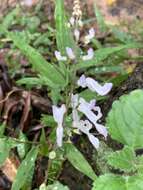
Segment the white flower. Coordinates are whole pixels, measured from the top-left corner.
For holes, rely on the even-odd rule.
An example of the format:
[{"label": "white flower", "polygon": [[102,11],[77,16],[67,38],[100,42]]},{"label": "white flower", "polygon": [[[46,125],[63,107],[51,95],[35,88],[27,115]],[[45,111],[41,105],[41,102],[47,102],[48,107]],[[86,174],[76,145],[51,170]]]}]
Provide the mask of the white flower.
[{"label": "white flower", "polygon": [[80,31],[77,29],[75,29],[74,32],[74,34],[76,41],[79,41],[80,35]]},{"label": "white flower", "polygon": [[111,83],[106,83],[102,86],[95,80],[89,77],[86,78],[85,75],[82,75],[77,82],[77,85],[83,87],[83,88],[88,87],[91,91],[96,92],[100,95],[103,96],[107,94],[111,91],[113,84]]},{"label": "white flower", "polygon": [[71,60],[75,59],[75,56],[72,49],[68,47],[66,47],[66,52],[68,56]]},{"label": "white flower", "polygon": [[87,51],[87,55],[83,56],[82,55],[82,60],[85,61],[93,59],[94,55],[94,52],[92,48],[91,48]]},{"label": "white flower", "polygon": [[[83,98],[80,98],[79,103],[80,101],[80,105],[78,106],[78,110],[84,114],[94,125],[99,133],[103,135],[106,139],[107,135],[107,129],[102,125],[97,123],[97,122],[102,116],[101,109],[97,106],[94,105],[92,100],[91,102],[90,100],[90,103],[86,102]],[[96,111],[95,113],[92,111]]]},{"label": "white flower", "polygon": [[63,125],[62,125],[63,123],[64,115],[66,112],[66,108],[64,104],[60,107],[54,106],[52,106],[53,114],[54,119],[58,126],[57,127],[56,133],[57,139],[57,144],[60,148],[62,146],[63,132]]},{"label": "white flower", "polygon": [[60,55],[62,54],[58,51],[55,51],[55,57],[56,57],[58,61],[67,61],[67,57]]},{"label": "white flower", "polygon": [[24,3],[26,6],[32,6],[33,2],[33,0],[25,0]]},{"label": "white flower", "polygon": [[69,21],[69,23],[72,25],[70,26],[74,26],[75,22],[75,18],[73,17],[71,17]]},{"label": "white flower", "polygon": [[91,127],[92,129],[92,125],[88,120],[82,121],[82,119],[79,123],[78,129],[82,132],[87,135],[89,140],[96,149],[100,148],[99,147],[99,142],[98,138],[97,138],[92,134],[90,132]]},{"label": "white flower", "polygon": [[88,35],[85,36],[85,43],[87,44],[93,39],[95,35],[95,31],[94,28],[91,28],[89,31]]}]

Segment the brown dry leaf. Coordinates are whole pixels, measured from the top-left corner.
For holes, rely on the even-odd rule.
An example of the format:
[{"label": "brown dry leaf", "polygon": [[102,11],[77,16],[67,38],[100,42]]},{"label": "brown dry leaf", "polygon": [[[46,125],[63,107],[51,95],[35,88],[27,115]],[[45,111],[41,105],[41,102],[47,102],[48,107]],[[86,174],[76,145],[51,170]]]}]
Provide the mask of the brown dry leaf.
[{"label": "brown dry leaf", "polygon": [[15,161],[13,160],[15,159],[7,158],[5,162],[1,168],[2,171],[7,177],[11,182],[13,182],[17,173],[17,165]]}]

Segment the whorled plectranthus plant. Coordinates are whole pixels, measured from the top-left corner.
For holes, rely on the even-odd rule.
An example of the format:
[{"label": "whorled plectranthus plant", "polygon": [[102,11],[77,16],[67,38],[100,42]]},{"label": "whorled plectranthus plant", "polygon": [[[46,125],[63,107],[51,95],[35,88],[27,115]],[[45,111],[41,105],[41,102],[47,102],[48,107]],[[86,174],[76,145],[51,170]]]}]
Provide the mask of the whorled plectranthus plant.
[{"label": "whorled plectranthus plant", "polygon": [[[57,141],[57,145],[62,148],[62,140],[64,137],[64,128],[66,131],[66,125],[64,121],[64,115],[69,114],[69,109],[72,110],[71,119],[72,117],[72,125],[70,129],[70,137],[73,132],[80,134],[82,133],[86,134],[89,140],[96,149],[100,148],[99,147],[99,139],[90,132],[93,127],[97,130],[98,133],[102,135],[106,140],[108,133],[106,127],[102,125],[99,121],[102,116],[101,108],[97,104],[96,99],[94,99],[89,102],[86,101],[83,97],[79,97],[78,90],[78,86],[84,89],[87,88],[91,91],[96,93],[101,96],[104,96],[108,94],[112,88],[112,83],[106,83],[103,85],[99,84],[94,78],[87,77],[83,74],[78,77],[75,69],[71,76],[71,80],[72,84],[68,92],[68,103],[63,104],[59,107],[53,104],[53,117],[57,124],[56,135]],[[79,60],[85,61],[92,60],[94,56],[94,51],[90,46],[85,54],[83,54],[81,49],[73,49],[70,47],[65,47],[64,53],[56,50],[55,55],[56,59],[60,62],[70,62],[70,65],[76,65]],[[69,20],[67,24],[70,28],[72,32],[73,37],[75,41],[76,45],[78,45],[80,41],[81,35],[80,31],[83,26],[82,17],[82,13],[79,0],[75,0],[73,10],[72,16]],[[95,32],[94,27],[90,28],[85,37],[82,36],[84,39],[85,46],[88,45],[95,36]],[[79,51],[78,53],[75,51]]]}]

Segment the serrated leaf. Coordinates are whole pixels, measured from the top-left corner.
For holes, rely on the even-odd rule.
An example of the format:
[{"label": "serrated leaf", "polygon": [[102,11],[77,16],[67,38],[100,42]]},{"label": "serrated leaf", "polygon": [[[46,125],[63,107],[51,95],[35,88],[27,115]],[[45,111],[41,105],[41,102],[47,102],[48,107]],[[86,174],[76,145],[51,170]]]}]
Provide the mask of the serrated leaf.
[{"label": "serrated leaf", "polygon": [[89,61],[79,62],[80,63],[76,65],[76,69],[80,69],[85,68],[96,66],[101,64],[101,62],[108,58],[110,56],[122,50],[136,48],[141,48],[142,46],[141,44],[137,43],[129,43],[131,44],[121,45],[117,47],[103,48],[102,48],[95,51],[95,54],[93,59]]},{"label": "serrated leaf", "polygon": [[89,177],[90,179],[94,180],[96,179],[96,175],[89,163],[87,161],[82,154],[74,145],[68,143],[65,145],[66,151],[66,156],[68,160],[74,167],[85,175]]},{"label": "serrated leaf", "polygon": [[107,124],[105,125],[109,128],[109,132],[112,138],[126,145],[136,148],[142,148],[143,146],[143,108],[142,104],[143,100],[143,90],[134,90],[128,95],[123,95],[119,100],[114,102],[111,110],[108,115],[107,120]]},{"label": "serrated leaf", "polygon": [[108,164],[110,165],[116,169],[118,169],[122,170],[126,172],[135,171],[136,169],[135,165],[136,163],[136,156],[134,151],[131,147],[125,146],[122,150],[118,151],[115,152],[110,154],[108,157]]},{"label": "serrated leaf", "polygon": [[38,72],[43,78],[43,76],[46,78],[47,82],[50,87],[54,88],[58,86],[65,86],[65,82],[64,78],[60,72],[58,71],[54,65],[47,62],[41,54],[32,47],[25,42],[21,37],[19,32],[10,32],[6,31],[7,36],[11,39],[17,48],[19,48],[22,53],[28,58],[32,65],[34,70]]},{"label": "serrated leaf", "polygon": [[18,169],[16,177],[12,185],[12,190],[19,190],[24,186],[27,181],[27,179],[31,170],[32,170],[35,164],[35,161],[37,157],[38,152],[38,148],[34,147],[28,152],[28,155],[27,153],[26,157],[22,162]]},{"label": "serrated leaf", "polygon": [[122,177],[110,174],[106,174],[101,176],[94,182],[94,186],[93,186],[92,190],[125,190],[124,181],[124,179]]},{"label": "serrated leaf", "polygon": [[55,182],[53,183],[55,184],[49,185],[48,184],[47,189],[42,189],[45,190],[55,190],[53,189],[58,190],[68,190],[70,189],[66,186],[65,186],[57,181]]},{"label": "serrated leaf", "polygon": [[111,174],[106,174],[102,176],[101,176],[94,182],[94,186],[93,186],[92,190],[143,190],[143,176],[137,176],[139,175],[131,176],[119,176]]}]

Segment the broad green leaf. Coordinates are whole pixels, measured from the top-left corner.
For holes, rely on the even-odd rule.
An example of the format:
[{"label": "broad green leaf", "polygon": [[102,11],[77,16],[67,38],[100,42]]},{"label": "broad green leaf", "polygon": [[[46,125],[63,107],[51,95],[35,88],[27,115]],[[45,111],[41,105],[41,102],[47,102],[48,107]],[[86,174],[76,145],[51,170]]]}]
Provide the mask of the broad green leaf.
[{"label": "broad green leaf", "polygon": [[19,48],[22,53],[28,58],[32,65],[34,70],[40,74],[41,76],[46,78],[47,80],[48,85],[53,88],[59,86],[63,86],[65,85],[65,81],[62,75],[55,66],[47,62],[41,54],[32,47],[26,43],[25,42],[25,41],[21,39],[20,34],[18,31],[17,33],[11,32],[7,32],[7,36],[11,39],[17,48]]},{"label": "broad green leaf", "polygon": [[64,8],[64,1],[62,0],[57,0],[55,1],[56,5],[55,13],[56,29],[56,38],[58,50],[63,54],[67,53],[65,51],[66,46],[67,47],[69,47],[73,48],[74,51],[76,47],[76,45],[72,35],[69,27],[68,26],[68,22],[66,16],[66,14]]},{"label": "broad green leaf", "polygon": [[143,190],[143,176],[136,175],[132,176],[121,176],[110,174],[106,174],[104,175],[99,177],[94,183],[92,190]]},{"label": "broad green leaf", "polygon": [[122,150],[118,151],[115,152],[110,154],[108,157],[108,164],[115,168],[115,169],[119,169],[124,171],[126,172],[135,171],[136,169],[136,157],[135,153],[133,149],[127,146],[125,146]]},{"label": "broad green leaf", "polygon": [[92,190],[126,190],[125,185],[124,179],[122,177],[111,174],[107,174],[103,175],[98,178],[96,179],[98,180],[95,180]]},{"label": "broad green leaf", "polygon": [[95,51],[95,54],[93,59],[89,61],[86,61],[82,62],[84,61],[78,62],[80,63],[76,65],[76,69],[80,69],[85,68],[96,66],[101,64],[101,62],[108,58],[110,56],[122,50],[130,49],[135,48],[141,48],[142,46],[141,44],[137,43],[132,43],[125,45],[121,45],[117,47],[103,48],[99,49]]},{"label": "broad green leaf", "polygon": [[109,133],[113,139],[114,139],[126,145],[130,146],[134,148],[142,148],[143,146],[143,108],[142,104],[143,100],[143,90],[134,90],[128,95],[123,95],[119,100],[114,102],[111,110],[108,115],[107,120],[106,126],[109,128]]},{"label": "broad green leaf", "polygon": [[66,151],[66,156],[68,160],[74,167],[85,175],[89,177],[90,179],[94,180],[96,179],[96,175],[89,163],[87,161],[82,154],[74,145],[68,143],[65,145]]},{"label": "broad green leaf", "polygon": [[28,153],[25,158],[22,162],[18,169],[16,177],[12,185],[12,190],[19,190],[24,186],[27,181],[27,179],[31,170],[32,170],[35,164],[35,161],[37,157],[38,152],[38,148],[35,147],[31,149]]},{"label": "broad green leaf", "polygon": [[55,182],[53,183],[55,184],[49,185],[48,184],[47,189],[40,189],[43,190],[55,190],[53,189],[58,190],[69,190],[69,188],[68,187],[63,185],[57,181]]}]

